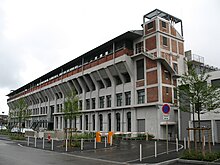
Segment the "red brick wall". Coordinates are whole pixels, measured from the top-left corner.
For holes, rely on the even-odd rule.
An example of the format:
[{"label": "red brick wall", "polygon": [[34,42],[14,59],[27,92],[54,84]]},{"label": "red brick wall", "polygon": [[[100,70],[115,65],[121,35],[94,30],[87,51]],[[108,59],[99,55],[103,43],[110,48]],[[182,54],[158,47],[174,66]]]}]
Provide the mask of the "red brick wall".
[{"label": "red brick wall", "polygon": [[[163,65],[161,69],[162,73],[162,83],[167,84],[171,84],[171,75],[164,67]],[[166,78],[165,71],[167,71],[169,75],[167,80]]]},{"label": "red brick wall", "polygon": [[168,95],[166,92],[166,87],[163,86],[162,88],[163,102],[166,103],[172,103],[172,88],[169,88],[168,86]]},{"label": "red brick wall", "polygon": [[143,80],[138,81],[136,83],[136,87],[139,87],[144,86],[145,81]]},{"label": "red brick wall", "polygon": [[176,32],[175,28],[171,26],[171,35],[176,36]]},{"label": "red brick wall", "polygon": [[158,100],[158,87],[154,87],[150,88],[147,88],[147,102],[149,103],[153,102],[157,102]]},{"label": "red brick wall", "polygon": [[178,42],[178,44],[179,54],[184,55],[184,50],[183,43],[182,42]]},{"label": "red brick wall", "polygon": [[171,55],[167,53],[163,52],[161,52],[161,56],[164,58],[170,63],[171,59],[170,60],[171,56]]},{"label": "red brick wall", "polygon": [[152,36],[154,37],[151,37],[147,39],[146,40],[146,45],[145,45],[147,50],[157,49],[156,48],[156,36]]},{"label": "red brick wall", "polygon": [[157,67],[157,62],[148,58],[146,60],[146,68],[148,69],[152,68]]},{"label": "red brick wall", "polygon": [[177,41],[176,41],[172,39],[171,40],[172,48],[172,52],[177,53]]},{"label": "red brick wall", "polygon": [[147,85],[154,84],[158,83],[157,74],[157,70],[153,70],[155,71],[147,72]]}]

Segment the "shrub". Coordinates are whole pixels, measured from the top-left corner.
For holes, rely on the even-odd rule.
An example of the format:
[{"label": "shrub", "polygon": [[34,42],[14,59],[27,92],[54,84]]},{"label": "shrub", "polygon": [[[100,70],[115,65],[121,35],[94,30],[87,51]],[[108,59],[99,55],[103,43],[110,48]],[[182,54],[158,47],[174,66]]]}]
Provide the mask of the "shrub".
[{"label": "shrub", "polygon": [[185,150],[181,156],[182,159],[196,160],[205,161],[212,161],[216,160],[220,158],[220,152],[206,152],[204,157],[201,151],[195,152],[194,150],[188,151],[190,150],[186,150],[186,152]]},{"label": "shrub", "polygon": [[9,135],[9,138],[12,140],[25,140],[25,137],[23,135],[19,134],[13,134]]}]

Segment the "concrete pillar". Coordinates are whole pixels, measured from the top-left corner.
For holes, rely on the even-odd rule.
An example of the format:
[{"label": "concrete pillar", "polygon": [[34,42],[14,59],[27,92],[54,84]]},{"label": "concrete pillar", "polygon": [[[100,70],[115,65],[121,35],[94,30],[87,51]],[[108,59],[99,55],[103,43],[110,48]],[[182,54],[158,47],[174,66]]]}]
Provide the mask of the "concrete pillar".
[{"label": "concrete pillar", "polygon": [[116,132],[115,124],[116,126],[115,122],[116,114],[115,116],[115,111],[112,111],[111,114],[111,128],[113,132]]},{"label": "concrete pillar", "polygon": [[95,131],[96,133],[99,129],[98,126],[99,124],[99,123],[98,119],[99,121],[98,117],[98,113],[96,111],[95,116]]},{"label": "concrete pillar", "polygon": [[85,131],[85,114],[82,114],[82,133],[86,132]]}]

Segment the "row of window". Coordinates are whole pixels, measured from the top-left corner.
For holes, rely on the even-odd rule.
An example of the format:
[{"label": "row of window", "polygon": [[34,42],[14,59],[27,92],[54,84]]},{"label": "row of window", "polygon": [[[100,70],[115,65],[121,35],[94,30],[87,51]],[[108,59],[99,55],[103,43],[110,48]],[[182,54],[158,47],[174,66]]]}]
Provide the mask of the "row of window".
[{"label": "row of window", "polygon": [[[124,100],[123,97],[123,93],[117,93],[116,96],[116,106],[121,106],[126,105],[124,106],[131,105],[131,92],[129,91],[124,93]],[[112,96],[110,95],[105,96],[107,97],[103,96],[99,97],[99,101],[98,108],[103,108],[107,107],[108,108],[112,107]],[[93,99],[86,99],[86,105],[85,109],[87,110],[92,109],[96,109],[96,98],[91,98]],[[137,91],[137,103],[140,104],[145,103],[145,90],[143,89]],[[79,104],[80,109],[82,109],[82,99],[81,101],[80,99]],[[105,105],[106,103],[106,107]]]}]

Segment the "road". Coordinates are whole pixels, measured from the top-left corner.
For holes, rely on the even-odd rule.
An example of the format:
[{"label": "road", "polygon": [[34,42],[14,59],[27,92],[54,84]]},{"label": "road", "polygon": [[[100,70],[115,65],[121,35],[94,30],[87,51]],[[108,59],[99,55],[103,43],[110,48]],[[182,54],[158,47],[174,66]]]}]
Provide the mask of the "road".
[{"label": "road", "polygon": [[49,165],[53,164],[54,165],[59,165],[63,164],[68,165],[83,165],[87,164],[92,165],[101,165],[106,164],[104,165],[120,164],[120,163],[102,160],[92,158],[88,158],[81,156],[65,154],[66,153],[60,153],[48,151],[32,148],[25,147],[21,146],[16,143],[13,142],[0,140],[0,165]]}]

